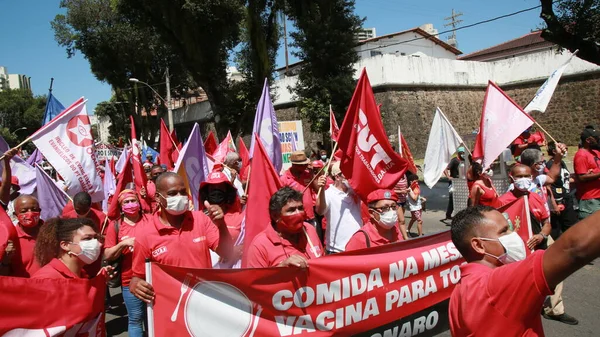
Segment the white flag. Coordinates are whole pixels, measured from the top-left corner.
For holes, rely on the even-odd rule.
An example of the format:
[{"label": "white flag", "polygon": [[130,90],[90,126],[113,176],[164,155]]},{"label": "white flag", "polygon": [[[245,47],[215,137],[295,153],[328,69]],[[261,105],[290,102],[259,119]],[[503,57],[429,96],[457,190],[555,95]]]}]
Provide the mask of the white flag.
[{"label": "white flag", "polygon": [[427,146],[424,163],[424,169],[423,174],[426,185],[431,188],[437,183],[457,149],[463,142],[461,138],[440,109],[441,108],[437,108],[432,125]]},{"label": "white flag", "polygon": [[71,196],[79,192],[84,191],[90,194],[94,202],[101,201],[104,197],[102,180],[97,171],[97,163],[93,147],[94,141],[91,132],[91,127],[84,99],[81,98],[56,117],[34,133],[30,138],[39,150],[64,179],[68,188],[67,193]]},{"label": "white flag", "polygon": [[402,146],[402,138],[401,129],[399,125],[398,126],[398,152],[401,156],[403,155]]},{"label": "white flag", "polygon": [[129,149],[128,146],[125,146],[120,156],[115,165],[115,169],[116,173],[120,173],[125,165],[127,160],[128,154]]},{"label": "white flag", "polygon": [[533,111],[539,111],[544,113],[551,99],[561,77],[564,71],[567,67],[573,58],[576,54],[576,52],[571,55],[571,56],[563,65],[554,71],[538,90],[535,95],[532,101],[525,107],[524,112],[530,113]]}]

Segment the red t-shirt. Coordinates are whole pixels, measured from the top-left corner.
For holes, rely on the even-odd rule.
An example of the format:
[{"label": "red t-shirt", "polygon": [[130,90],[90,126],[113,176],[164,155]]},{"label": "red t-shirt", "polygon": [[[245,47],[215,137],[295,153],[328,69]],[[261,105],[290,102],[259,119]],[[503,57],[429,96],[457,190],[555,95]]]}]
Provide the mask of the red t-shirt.
[{"label": "red t-shirt", "polygon": [[233,212],[234,211],[229,211],[224,214],[224,220],[227,227],[229,233],[234,243],[237,240],[240,234],[241,230],[241,225],[244,218],[244,213],[239,211]]},{"label": "red t-shirt", "polygon": [[[547,219],[551,217],[546,206],[546,204],[538,194],[529,192],[528,199],[530,212],[534,215],[537,221],[541,224]],[[498,199],[500,203],[500,207],[504,206],[518,199],[511,190],[503,195]]]},{"label": "red t-shirt", "polygon": [[266,229],[255,237],[247,253],[247,261],[248,268],[259,268],[274,267],[292,255],[299,255],[309,259],[317,258],[323,256],[323,248],[314,227],[308,223],[304,223],[304,232],[301,232],[299,242],[295,244],[282,237],[280,237],[270,223]]},{"label": "red t-shirt", "polygon": [[477,263],[471,263],[461,266],[461,279],[454,289],[450,299],[449,310],[450,329],[453,336],[544,336],[540,312],[542,308],[545,298],[553,293],[547,284],[543,270],[543,255],[545,251],[539,250],[532,254],[524,260],[495,268],[491,268]]},{"label": "red t-shirt", "polygon": [[395,242],[402,241],[403,239],[399,230],[397,226],[392,227],[393,235],[393,240],[391,241],[384,237],[380,235],[376,227],[376,225],[369,221],[358,231],[352,236],[346,245],[345,250],[346,251],[356,250],[360,249],[367,248],[367,243],[365,233],[369,236],[370,243],[369,247],[380,246]]},{"label": "red t-shirt", "polygon": [[37,271],[31,278],[36,279],[62,279],[66,278],[70,279],[81,278],[88,278],[88,276],[83,269],[81,272],[81,277],[74,274],[63,262],[56,258],[54,258],[47,264]]},{"label": "red t-shirt", "polygon": [[[99,232],[101,231],[105,221],[106,217],[106,215],[101,211],[97,210],[93,208],[90,208],[90,212],[85,217],[93,221],[96,226],[97,231]],[[78,215],[74,209],[64,214],[63,213],[63,218],[78,218]],[[105,227],[105,232],[100,234],[104,235],[106,231],[106,225]]]},{"label": "red t-shirt", "polygon": [[[41,268],[34,255],[34,250],[36,239],[28,234],[18,225],[15,228],[17,234],[18,240],[14,243],[16,251],[11,260],[11,276],[28,278]],[[41,220],[39,226],[44,225]]]},{"label": "red t-shirt", "polygon": [[[112,248],[122,241],[129,238],[136,238],[136,234],[141,233],[143,228],[149,220],[149,216],[144,214],[136,224],[132,225],[120,219],[118,236],[115,229],[115,221],[112,221],[107,227],[104,245],[104,249]],[[130,247],[126,247],[121,252],[121,283],[123,287],[128,286],[133,275],[132,269],[133,255],[133,249]]]},{"label": "red t-shirt", "polygon": [[161,222],[159,213],[152,215],[137,234],[134,246],[132,268],[133,276],[144,278],[145,272],[145,259],[149,257],[152,262],[187,268],[212,268],[211,259],[209,249],[216,251],[219,240],[219,231],[217,227],[203,212],[195,211],[187,211],[180,228],[171,227]]},{"label": "red t-shirt", "polygon": [[311,182],[312,178],[311,174],[307,171],[304,172],[297,178],[287,169],[280,178],[281,182],[284,186],[288,186],[300,192],[304,191],[303,198],[303,202],[305,211],[308,219],[315,219],[314,206],[315,204],[313,196],[314,192],[310,187],[306,188],[307,185]]},{"label": "red t-shirt", "polygon": [[[581,175],[587,174],[591,169],[592,173],[600,173],[600,151],[594,150],[587,150],[582,148],[577,151],[574,157],[574,170],[576,174]],[[577,195],[581,200],[600,199],[600,179],[596,179],[592,181],[582,182],[578,182],[577,189]]]}]

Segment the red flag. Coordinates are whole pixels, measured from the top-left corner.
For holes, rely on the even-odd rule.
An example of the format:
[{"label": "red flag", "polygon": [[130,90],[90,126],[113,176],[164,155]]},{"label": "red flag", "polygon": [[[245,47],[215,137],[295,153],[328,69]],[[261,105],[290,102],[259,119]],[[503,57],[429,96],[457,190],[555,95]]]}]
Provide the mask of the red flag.
[{"label": "red flag", "polygon": [[174,166],[174,162],[172,159],[172,154],[176,151],[174,142],[170,134],[166,125],[162,119],[160,121],[160,137],[159,160],[160,163],[166,165],[168,170],[172,170]]},{"label": "red flag", "polygon": [[488,168],[499,155],[525,130],[531,126],[534,122],[533,118],[527,113],[494,83],[490,81],[485,95],[482,114],[480,122],[480,129],[476,139],[474,150],[472,155],[474,159],[483,158],[482,165],[484,169]]},{"label": "red flag", "polygon": [[113,220],[119,217],[120,211],[118,201],[118,196],[125,188],[125,186],[133,181],[132,173],[131,154],[129,154],[121,171],[118,176],[117,180],[117,184],[115,188],[115,193],[114,193],[108,208],[107,215],[109,219]]},{"label": "red flag", "polygon": [[333,111],[331,105],[330,106],[330,133],[332,140],[337,142],[337,140],[339,136],[339,132],[340,130]]},{"label": "red flag", "polygon": [[229,131],[226,137],[219,145],[216,150],[213,154],[214,160],[218,163],[223,163],[228,152],[234,151],[231,146],[233,142],[232,137],[230,132]]},{"label": "red flag", "polygon": [[133,116],[130,115],[131,127],[132,151],[132,161],[134,177],[134,182],[136,186],[136,191],[139,193],[141,189],[146,187],[147,183],[147,178],[141,159],[140,147],[137,141],[135,126]]},{"label": "red flag", "polygon": [[0,259],[3,259],[5,252],[6,247],[10,239],[14,243],[18,241],[18,236],[15,227],[12,222],[10,218],[6,212],[3,207],[0,207]]},{"label": "red flag", "polygon": [[366,70],[363,70],[339,133],[338,146],[342,150],[341,163],[341,169],[351,186],[364,200],[371,191],[383,188],[392,188],[395,184],[404,174],[408,165],[407,161],[393,150],[383,126]]},{"label": "red flag", "polygon": [[[502,213],[509,223],[510,230],[517,232],[527,247],[527,243],[532,236],[532,229],[529,209],[528,198],[527,194],[499,208],[498,211]],[[533,251],[527,250],[527,257]]]},{"label": "red flag", "polygon": [[114,157],[115,156],[111,157],[109,164],[110,169],[114,177],[115,175],[116,177],[116,165]]},{"label": "red flag", "polygon": [[181,149],[182,149],[183,146],[179,141],[176,134],[176,130],[174,128],[173,131],[171,133],[171,138],[175,144],[176,149],[171,153],[171,159],[173,163],[176,163]]},{"label": "red flag", "polygon": [[218,141],[213,131],[210,131],[204,143],[205,150],[207,155],[213,155],[214,153],[217,149],[218,145]]},{"label": "red flag", "polygon": [[401,133],[400,138],[401,136],[402,153],[401,155],[408,163],[407,169],[412,172],[412,173],[417,174],[418,171],[414,162],[414,159],[412,154],[405,139]]},{"label": "red flag", "polygon": [[0,277],[0,288],[2,292],[0,299],[0,336],[83,336],[96,337],[105,336],[104,321],[104,301],[106,285],[105,276],[99,276],[90,280],[78,279],[32,279],[12,277]]},{"label": "red flag", "polygon": [[255,236],[261,232],[270,224],[269,205],[269,201],[272,195],[283,186],[277,173],[257,134],[255,134],[255,144],[252,162],[252,170],[249,179],[248,195],[252,197],[247,200],[246,209],[252,209],[252,216],[246,218],[245,222],[244,253],[242,262],[242,266],[246,266],[247,261],[244,257],[247,257],[247,252]]},{"label": "red flag", "polygon": [[250,162],[249,153],[247,148],[242,138],[240,136],[238,139],[238,153],[242,162],[242,169],[240,173],[240,178],[242,181],[246,181],[248,179],[247,174],[248,176],[248,171],[250,167]]}]

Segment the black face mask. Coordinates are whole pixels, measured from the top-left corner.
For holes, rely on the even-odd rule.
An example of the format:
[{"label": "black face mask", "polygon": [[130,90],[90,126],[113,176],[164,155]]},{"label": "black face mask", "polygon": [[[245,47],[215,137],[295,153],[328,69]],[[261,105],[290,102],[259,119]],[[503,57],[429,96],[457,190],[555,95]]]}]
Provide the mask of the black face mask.
[{"label": "black face mask", "polygon": [[210,204],[221,204],[225,202],[226,202],[227,197],[227,193],[225,191],[219,190],[213,190],[208,193],[208,195],[207,199]]}]

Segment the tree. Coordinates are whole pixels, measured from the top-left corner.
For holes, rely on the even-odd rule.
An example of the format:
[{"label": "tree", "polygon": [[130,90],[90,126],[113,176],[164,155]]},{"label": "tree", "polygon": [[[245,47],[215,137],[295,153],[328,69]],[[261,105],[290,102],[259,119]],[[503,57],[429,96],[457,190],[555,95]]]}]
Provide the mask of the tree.
[{"label": "tree", "polygon": [[562,47],[567,49],[572,52],[579,50],[577,56],[586,61],[600,65],[600,0],[541,0],[541,12],[540,17],[545,21],[546,25],[542,32],[542,37],[546,40],[557,44]]},{"label": "tree", "polygon": [[363,20],[354,14],[354,0],[318,0],[314,1],[294,0],[288,0],[285,13],[293,20],[297,31],[290,34],[293,40],[293,45],[299,49],[294,55],[303,60],[299,74],[295,94],[300,97],[299,109],[305,120],[311,121],[311,130],[317,132],[323,132],[329,128],[329,109],[330,103],[339,120],[343,119],[355,86],[353,64],[358,61],[358,56],[354,49],[356,43],[355,34],[361,27]]},{"label": "tree", "polygon": [[[0,134],[7,142],[12,147],[13,147],[25,140],[30,135],[39,129],[41,126],[46,104],[46,96],[34,96],[30,90],[20,89],[7,89],[0,92]],[[34,149],[33,144],[29,143],[24,147],[30,151]]]}]

